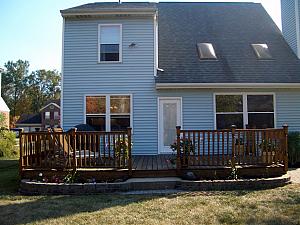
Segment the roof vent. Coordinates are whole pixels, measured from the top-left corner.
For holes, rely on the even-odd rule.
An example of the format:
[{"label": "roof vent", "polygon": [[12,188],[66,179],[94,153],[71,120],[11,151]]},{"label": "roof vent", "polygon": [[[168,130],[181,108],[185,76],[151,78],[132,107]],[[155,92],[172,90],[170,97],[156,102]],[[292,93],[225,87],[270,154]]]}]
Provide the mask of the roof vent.
[{"label": "roof vent", "polygon": [[270,52],[267,44],[252,44],[252,47],[258,59],[272,59],[272,56]]},{"label": "roof vent", "polygon": [[217,59],[215,51],[213,45],[210,43],[197,43],[197,48],[199,57],[201,60],[206,59]]}]

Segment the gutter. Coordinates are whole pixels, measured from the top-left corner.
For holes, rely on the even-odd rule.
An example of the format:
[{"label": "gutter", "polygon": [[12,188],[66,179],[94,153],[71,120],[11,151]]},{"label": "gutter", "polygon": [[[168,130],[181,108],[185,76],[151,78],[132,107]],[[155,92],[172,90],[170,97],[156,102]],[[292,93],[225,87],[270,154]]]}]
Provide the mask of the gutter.
[{"label": "gutter", "polygon": [[300,83],[156,83],[156,89],[222,89],[243,88],[248,88],[252,89],[261,88],[300,88]]}]

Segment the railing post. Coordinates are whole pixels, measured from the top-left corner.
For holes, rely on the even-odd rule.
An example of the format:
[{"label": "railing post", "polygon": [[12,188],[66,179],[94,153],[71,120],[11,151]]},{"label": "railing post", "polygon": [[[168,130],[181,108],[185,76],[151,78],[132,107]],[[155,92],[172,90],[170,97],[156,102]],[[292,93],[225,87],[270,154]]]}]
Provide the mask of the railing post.
[{"label": "railing post", "polygon": [[23,147],[22,136],[22,129],[20,129],[19,132],[19,148],[20,152],[19,165],[19,174],[21,179],[22,179],[23,163],[23,150],[22,145]]},{"label": "railing post", "polygon": [[[77,128],[71,128],[70,133],[71,139],[72,137],[73,153],[73,170],[75,171],[77,167],[76,151],[76,134]],[[81,152],[78,153],[81,154]]]},{"label": "railing post", "polygon": [[284,167],[286,173],[288,170],[288,125],[286,124],[283,125],[284,141],[284,152],[283,150],[284,156]]},{"label": "railing post", "polygon": [[232,142],[232,163],[234,166],[235,162],[235,135],[236,125],[231,125]]},{"label": "railing post", "polygon": [[177,151],[177,156],[176,165],[177,173],[179,173],[181,168],[181,151],[180,146],[181,148],[180,143],[180,134],[181,126],[176,126],[176,135]]},{"label": "railing post", "polygon": [[132,129],[133,128],[129,127],[127,129],[128,146],[128,168],[129,176],[132,176],[132,155],[131,150],[132,144],[131,146],[132,138]]}]

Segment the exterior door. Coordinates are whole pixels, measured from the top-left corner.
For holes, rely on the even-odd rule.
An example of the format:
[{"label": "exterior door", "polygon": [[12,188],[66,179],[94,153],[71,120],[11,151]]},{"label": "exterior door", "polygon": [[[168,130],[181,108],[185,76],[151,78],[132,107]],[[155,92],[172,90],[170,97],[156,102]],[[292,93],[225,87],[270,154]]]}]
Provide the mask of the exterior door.
[{"label": "exterior door", "polygon": [[181,126],[181,98],[176,98],[172,97],[174,98],[159,98],[159,136],[158,134],[159,142],[158,140],[159,146],[159,153],[163,154],[164,153],[172,153],[170,146],[176,139],[176,126]]}]

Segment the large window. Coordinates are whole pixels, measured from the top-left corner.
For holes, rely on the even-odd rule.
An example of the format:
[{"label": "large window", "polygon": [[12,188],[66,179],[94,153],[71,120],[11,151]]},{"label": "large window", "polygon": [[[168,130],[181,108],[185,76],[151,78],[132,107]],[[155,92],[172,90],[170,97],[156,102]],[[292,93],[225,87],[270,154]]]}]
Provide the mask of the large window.
[{"label": "large window", "polygon": [[86,123],[92,126],[95,130],[102,131],[120,131],[125,130],[130,127],[131,113],[131,107],[130,96],[126,95],[110,95],[106,96],[86,96]]},{"label": "large window", "polygon": [[256,94],[215,94],[216,118],[216,129],[225,129],[230,128],[231,125],[235,125],[239,128],[246,128],[246,124],[250,128],[274,128],[274,98],[273,94],[264,94],[260,95]]},{"label": "large window", "polygon": [[110,25],[103,24],[99,25],[99,50],[98,48],[99,54],[99,62],[120,62],[121,60],[121,48],[122,30],[121,25]]}]

